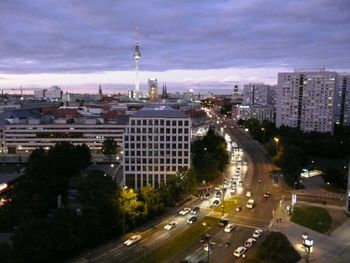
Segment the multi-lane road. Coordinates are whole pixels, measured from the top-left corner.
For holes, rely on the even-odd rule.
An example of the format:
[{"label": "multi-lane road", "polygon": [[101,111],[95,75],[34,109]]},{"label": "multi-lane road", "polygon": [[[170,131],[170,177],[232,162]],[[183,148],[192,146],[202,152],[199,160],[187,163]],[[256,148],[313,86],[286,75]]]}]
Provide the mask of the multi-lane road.
[{"label": "multi-lane road", "polygon": [[[216,226],[210,229],[210,233],[213,246],[210,252],[210,262],[231,262],[235,260],[232,254],[235,248],[243,244],[250,237],[256,228],[261,228],[266,229],[271,222],[274,211],[281,197],[281,192],[279,187],[272,182],[271,174],[273,167],[266,154],[258,143],[253,140],[244,132],[236,128],[227,128],[223,131],[228,134],[238,143],[239,147],[243,149],[244,155],[244,159],[248,165],[248,171],[244,179],[243,186],[242,197],[242,211],[238,212],[225,213],[224,217],[236,224],[236,228],[230,233],[223,232],[223,229]],[[175,235],[191,227],[187,222],[189,215],[183,216],[179,216],[177,211],[174,210],[172,215],[166,216],[154,226],[140,233],[142,237],[141,241],[131,247],[123,246],[124,239],[117,240],[90,251],[71,262],[135,262],[148,254],[152,250],[166,243]],[[179,262],[186,260],[189,262],[205,262],[208,253],[203,248],[203,244],[195,242],[167,262]],[[213,197],[208,200],[197,200],[192,206],[200,206],[201,210],[198,216],[199,220],[208,215],[211,216],[221,217],[220,213],[213,213],[210,207],[213,201]],[[251,191],[256,204],[255,208],[251,209],[245,207],[246,201],[250,198],[245,197],[246,191]],[[164,230],[164,226],[171,221],[175,221],[177,224],[176,228],[170,231]],[[232,176],[232,170],[236,167],[230,168],[226,174],[227,180]],[[270,192],[272,196],[266,200],[263,196],[265,192]],[[230,246],[225,246],[228,241]]]}]

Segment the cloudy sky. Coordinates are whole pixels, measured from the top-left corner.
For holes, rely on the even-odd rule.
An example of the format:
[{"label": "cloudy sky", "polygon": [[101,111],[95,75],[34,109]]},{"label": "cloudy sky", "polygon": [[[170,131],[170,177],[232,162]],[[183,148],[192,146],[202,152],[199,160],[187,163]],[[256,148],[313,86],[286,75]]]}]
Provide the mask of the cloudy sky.
[{"label": "cloudy sky", "polygon": [[132,57],[135,40],[135,27],[139,27],[141,55],[141,82],[145,85],[148,78],[158,78],[159,82],[168,82],[168,87],[201,89],[206,88],[219,89],[232,88],[233,83],[257,82],[276,83],[277,72],[291,70],[295,68],[323,67],[343,71],[350,71],[350,0],[297,0],[291,1],[249,0],[172,0],[147,1],[89,0],[79,1],[29,0],[0,0],[0,88],[14,88],[22,85],[25,89],[58,85],[69,91],[96,90],[99,83],[112,90],[116,90],[131,87],[134,82],[134,62]]}]

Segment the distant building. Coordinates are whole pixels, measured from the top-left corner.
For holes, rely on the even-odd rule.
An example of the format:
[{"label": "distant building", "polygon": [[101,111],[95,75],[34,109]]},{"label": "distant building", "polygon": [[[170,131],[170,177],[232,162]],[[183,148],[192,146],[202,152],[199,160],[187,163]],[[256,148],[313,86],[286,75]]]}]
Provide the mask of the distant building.
[{"label": "distant building", "polygon": [[251,119],[255,119],[261,122],[265,121],[274,122],[274,109],[272,105],[237,105],[239,106],[234,106],[235,108],[232,112],[236,115],[232,118],[236,121],[240,119],[244,120]]},{"label": "distant building", "polygon": [[62,98],[62,91],[60,87],[57,86],[53,86],[48,89],[44,89],[34,90],[34,97],[39,99],[42,98],[57,99],[61,100]]},{"label": "distant building", "polygon": [[260,83],[252,83],[244,85],[243,92],[243,103],[241,104],[248,105],[271,105],[271,96],[270,85],[268,85]]},{"label": "distant building", "polygon": [[333,133],[334,115],[334,109],[336,82],[337,73],[328,71],[324,69],[318,69],[316,70],[295,70],[294,72],[280,73],[278,75],[278,89],[277,96],[276,119],[276,126],[278,127],[285,126],[297,128],[305,132],[326,132]]},{"label": "distant building", "polygon": [[161,98],[163,99],[167,99],[168,97],[167,88],[166,84],[163,84],[162,89],[162,94]]},{"label": "distant building", "polygon": [[150,99],[153,100],[157,99],[158,95],[158,83],[157,79],[148,79],[148,87],[149,93],[148,91]]},{"label": "distant building", "polygon": [[88,145],[92,153],[100,153],[103,141],[107,138],[113,138],[122,146],[122,137],[129,116],[118,116],[111,120],[107,120],[101,116],[86,116],[76,109],[68,108],[62,108],[54,112],[53,116],[40,114],[39,110],[15,110],[2,113],[0,117],[0,142],[1,152],[12,154],[28,154],[37,148],[41,147],[45,149],[49,149],[59,142],[70,142],[75,145],[84,144]]},{"label": "distant building", "polygon": [[350,126],[350,73],[338,73],[337,78],[337,85],[335,97],[335,123],[342,126]]},{"label": "distant building", "polygon": [[178,171],[190,168],[191,122],[190,118],[181,112],[166,106],[153,105],[144,107],[140,110],[130,117],[124,136],[124,157],[123,161],[124,177],[124,181],[127,186],[137,189],[149,185],[155,187],[159,187],[162,183],[166,183],[169,176],[174,176]]}]

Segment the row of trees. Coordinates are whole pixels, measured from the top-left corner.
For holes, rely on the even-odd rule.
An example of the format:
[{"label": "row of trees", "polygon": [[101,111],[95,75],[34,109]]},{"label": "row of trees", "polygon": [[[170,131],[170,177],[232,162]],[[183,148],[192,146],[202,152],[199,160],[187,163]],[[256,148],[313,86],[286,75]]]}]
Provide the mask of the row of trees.
[{"label": "row of trees", "polygon": [[[7,195],[10,201],[7,205],[0,207],[0,230],[14,233],[11,246],[7,245],[0,245],[0,254],[4,262],[22,262],[59,261],[78,252],[83,249],[92,247],[110,238],[116,237],[122,233],[131,230],[145,221],[158,216],[166,205],[173,205],[179,202],[192,192],[195,182],[193,170],[179,172],[177,176],[170,178],[166,185],[161,185],[160,189],[155,189],[149,186],[143,188],[138,192],[128,189],[120,188],[113,179],[98,170],[86,170],[91,161],[91,155],[88,147],[84,145],[74,146],[69,143],[60,143],[48,151],[41,149],[33,151],[27,165],[26,173],[11,190]],[[67,193],[72,187],[77,189],[79,194],[75,201],[69,200]],[[57,199],[62,199],[62,206],[57,208]]]},{"label": "row of trees", "polygon": [[206,182],[214,180],[222,175],[228,163],[229,159],[229,155],[227,151],[227,147],[225,139],[221,136],[215,133],[214,129],[209,129],[206,135],[201,139],[194,141],[192,145],[192,163],[194,175],[198,182],[206,181]]},{"label": "row of trees", "polygon": [[[265,147],[271,156],[273,156],[273,160],[283,171],[287,184],[293,186],[294,181],[298,181],[301,170],[309,165],[308,156],[327,158],[343,158],[350,155],[350,138],[349,134],[346,130],[337,128],[335,135],[313,132],[309,133],[305,133],[296,128],[284,127],[276,128],[274,124],[265,121],[261,123],[253,118],[246,120],[239,120],[238,125],[248,129],[252,137],[265,145]],[[335,181],[339,185],[344,185],[344,171],[337,170],[338,175],[334,176],[334,171],[328,170],[323,173],[332,175],[327,177],[329,182]]]}]

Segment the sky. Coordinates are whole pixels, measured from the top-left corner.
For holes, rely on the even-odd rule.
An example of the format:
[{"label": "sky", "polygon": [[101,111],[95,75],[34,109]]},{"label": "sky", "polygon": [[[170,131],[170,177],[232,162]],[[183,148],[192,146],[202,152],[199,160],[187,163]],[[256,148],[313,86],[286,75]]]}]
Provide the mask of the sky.
[{"label": "sky", "polygon": [[168,91],[190,89],[199,90],[232,89],[234,84],[241,85],[248,82],[263,82],[274,85],[277,81],[277,72],[292,71],[295,68],[324,68],[340,71],[350,71],[350,0],[296,0],[292,1],[270,0],[195,0],[157,1],[73,0],[52,1],[48,0],[0,0],[0,89],[10,88],[14,90],[22,85],[23,89],[45,88],[56,84],[69,92],[97,92],[99,83],[109,92],[119,92],[133,87],[135,79],[133,52],[135,41],[135,28],[138,27],[141,54],[140,69],[140,84],[145,89],[148,78],[157,78],[160,84],[167,82]]}]

